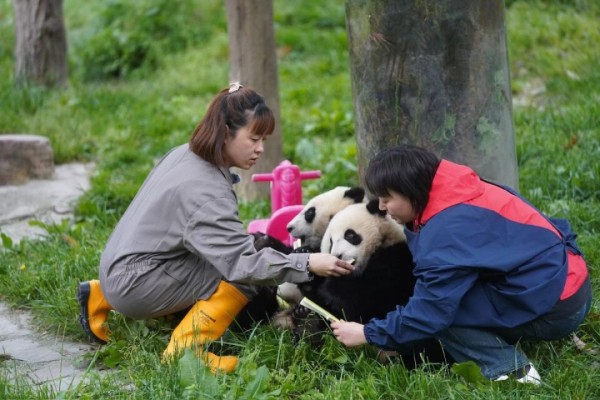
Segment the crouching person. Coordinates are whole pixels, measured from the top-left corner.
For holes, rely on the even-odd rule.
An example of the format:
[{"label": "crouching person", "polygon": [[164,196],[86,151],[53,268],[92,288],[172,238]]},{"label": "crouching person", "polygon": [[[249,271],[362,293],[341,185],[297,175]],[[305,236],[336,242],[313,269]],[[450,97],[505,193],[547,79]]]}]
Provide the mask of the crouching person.
[{"label": "crouching person", "polygon": [[100,343],[108,342],[110,333],[105,323],[109,312],[113,309],[131,318],[141,319],[165,316],[189,309],[188,313],[174,330],[169,343],[163,354],[163,360],[174,359],[182,349],[195,348],[214,373],[218,370],[228,372],[235,369],[239,358],[232,356],[220,356],[202,351],[204,343],[220,338],[239,312],[258,292],[261,285],[271,285],[287,282],[301,283],[311,279],[312,274],[324,276],[340,276],[350,273],[353,267],[329,254],[283,254],[269,248],[257,252],[254,247],[254,238],[246,232],[238,217],[237,200],[233,187],[237,177],[228,170],[232,167],[248,169],[255,165],[263,152],[264,140],[272,133],[274,126],[273,114],[259,94],[238,84],[234,84],[216,95],[188,143],[173,149],[164,156],[148,176],[111,235],[101,258],[99,279],[80,283],[78,294],[81,325],[91,338]]},{"label": "crouching person", "polygon": [[437,158],[433,153],[419,147],[406,145],[384,151],[372,160],[365,174],[365,181],[370,191],[379,197],[380,207],[399,223],[405,224],[405,234],[414,259],[416,283],[413,296],[406,305],[388,313],[385,319],[370,321],[364,325],[346,322],[332,323],[333,332],[337,339],[349,347],[369,343],[381,348],[404,351],[425,338],[436,337],[457,362],[472,360],[480,366],[484,376],[491,380],[503,380],[514,376],[519,382],[540,383],[540,376],[525,354],[514,345],[521,340],[556,340],[567,336],[576,330],[590,309],[592,295],[587,265],[566,220],[547,217],[510,189],[481,180],[471,168]]}]

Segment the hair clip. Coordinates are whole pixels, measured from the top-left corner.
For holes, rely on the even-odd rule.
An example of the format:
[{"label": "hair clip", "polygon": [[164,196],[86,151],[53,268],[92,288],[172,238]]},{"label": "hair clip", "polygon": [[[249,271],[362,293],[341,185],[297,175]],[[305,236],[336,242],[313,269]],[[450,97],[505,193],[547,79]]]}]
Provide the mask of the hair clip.
[{"label": "hair clip", "polygon": [[239,83],[241,82],[231,82],[229,86],[229,90],[228,92],[229,94],[237,92],[239,89],[243,87],[244,86]]}]

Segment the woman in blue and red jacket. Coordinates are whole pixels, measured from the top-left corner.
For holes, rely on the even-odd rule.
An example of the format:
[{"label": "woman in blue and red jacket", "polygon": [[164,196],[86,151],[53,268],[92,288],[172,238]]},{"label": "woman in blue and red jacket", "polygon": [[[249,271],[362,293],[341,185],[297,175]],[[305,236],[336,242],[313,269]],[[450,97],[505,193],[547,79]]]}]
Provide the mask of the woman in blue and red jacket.
[{"label": "woman in blue and red jacket", "polygon": [[586,263],[566,220],[547,217],[512,190],[481,180],[471,168],[438,158],[432,153],[420,147],[405,145],[380,152],[366,170],[365,181],[370,191],[379,197],[380,207],[399,223],[405,224],[405,233],[415,264],[414,273],[417,279],[413,296],[406,305],[388,313],[385,319],[374,319],[364,325],[348,322],[332,323],[333,332],[337,339],[349,347],[369,343],[380,348],[404,352],[419,342],[432,337],[437,338],[457,362],[472,360],[481,367],[483,375],[492,380],[502,380],[514,375],[521,382],[540,383],[540,377],[523,352],[514,345],[519,340],[555,340],[569,335],[581,324],[591,305],[591,288]]}]

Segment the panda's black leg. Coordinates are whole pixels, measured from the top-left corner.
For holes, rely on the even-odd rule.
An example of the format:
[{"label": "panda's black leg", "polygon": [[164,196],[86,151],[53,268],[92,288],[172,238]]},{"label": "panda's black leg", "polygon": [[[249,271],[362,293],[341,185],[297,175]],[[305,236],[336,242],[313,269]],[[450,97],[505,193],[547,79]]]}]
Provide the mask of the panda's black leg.
[{"label": "panda's black leg", "polygon": [[324,344],[325,336],[324,336],[328,329],[326,322],[321,317],[305,307],[304,306],[296,305],[292,312],[294,343],[297,343],[302,340],[307,340],[313,347],[318,348]]},{"label": "panda's black leg", "polygon": [[311,311],[307,308],[298,304],[293,307],[291,311],[291,317],[293,324],[292,335],[293,333],[293,342],[296,346],[299,343],[304,335],[305,321]]}]

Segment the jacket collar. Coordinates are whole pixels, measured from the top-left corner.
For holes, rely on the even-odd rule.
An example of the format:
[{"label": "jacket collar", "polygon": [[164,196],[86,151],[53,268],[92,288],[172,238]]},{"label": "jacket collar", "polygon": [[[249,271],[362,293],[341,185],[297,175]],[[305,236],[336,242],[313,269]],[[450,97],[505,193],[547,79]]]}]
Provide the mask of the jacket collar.
[{"label": "jacket collar", "polygon": [[429,199],[427,205],[422,213],[415,223],[415,227],[425,225],[433,216],[446,209],[452,206],[469,201],[482,195],[484,191],[484,185],[477,174],[469,167],[451,162],[447,160],[442,160],[434,177],[429,195]]},{"label": "jacket collar", "polygon": [[226,167],[224,166],[219,166],[217,167],[229,183],[232,185],[240,182],[240,177],[238,174],[234,173]]}]

